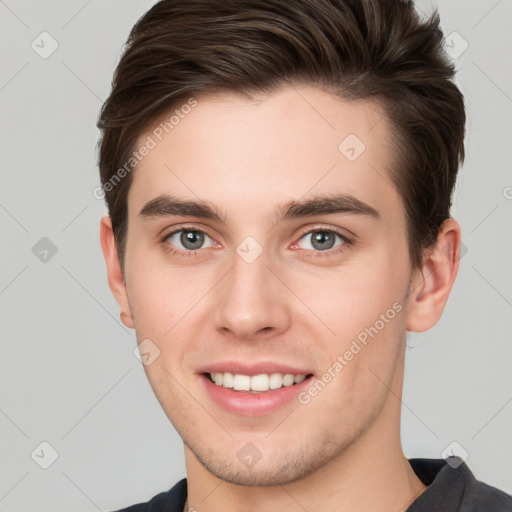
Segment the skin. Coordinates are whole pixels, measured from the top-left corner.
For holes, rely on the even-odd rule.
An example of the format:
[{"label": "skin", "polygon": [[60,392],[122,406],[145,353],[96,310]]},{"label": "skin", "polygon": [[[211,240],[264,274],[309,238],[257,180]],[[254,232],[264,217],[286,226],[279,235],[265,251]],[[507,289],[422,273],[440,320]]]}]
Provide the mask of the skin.
[{"label": "skin", "polygon": [[[230,93],[197,95],[198,105],[137,165],[128,197],[128,225],[124,275],[121,270],[109,218],[102,218],[100,233],[111,289],[120,307],[122,322],[136,330],[138,342],[148,338],[161,350],[160,356],[144,369],[159,402],[184,441],[188,486],[188,506],[202,511],[324,510],[403,511],[425,488],[413,472],[402,451],[400,440],[400,413],[406,331],[426,331],[440,319],[458,269],[460,228],[452,218],[442,223],[437,244],[426,251],[422,268],[412,270],[408,251],[403,202],[388,178],[395,164],[390,142],[391,130],[383,109],[374,101],[349,102],[310,86],[285,87],[276,93],[251,99]],[[295,401],[274,413],[259,417],[240,416],[222,410],[204,391],[197,369],[220,360],[276,361],[310,369],[316,380],[350,347],[353,340],[397,303],[402,308],[378,333],[306,406]],[[291,201],[302,201],[334,194],[349,194],[378,211],[379,217],[348,212],[276,220],[281,207]],[[188,215],[140,216],[143,205],[163,194],[170,194],[188,201],[207,201],[219,211],[219,219],[203,219]],[[179,235],[162,240],[164,236],[185,226],[206,233],[206,247],[192,250],[183,247]],[[356,134],[367,148],[355,161],[349,161],[337,148],[348,134]],[[348,241],[336,238],[335,247],[323,250],[312,244],[311,231],[338,230]],[[249,265],[235,250],[248,235],[253,237],[264,251]],[[253,467],[245,467],[236,454],[247,442],[254,444],[263,456]]]}]

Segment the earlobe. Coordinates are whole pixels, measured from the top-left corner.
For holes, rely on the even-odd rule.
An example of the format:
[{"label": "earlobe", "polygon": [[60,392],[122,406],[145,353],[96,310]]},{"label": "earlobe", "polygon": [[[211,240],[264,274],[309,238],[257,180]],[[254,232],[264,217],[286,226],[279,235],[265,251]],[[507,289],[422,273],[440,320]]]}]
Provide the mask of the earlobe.
[{"label": "earlobe", "polygon": [[130,328],[134,328],[134,323],[123,275],[120,264],[112,227],[110,216],[106,215],[100,220],[100,241],[106,264],[109,286],[120,308],[120,317],[123,324]]},{"label": "earlobe", "polygon": [[407,327],[408,331],[420,332],[428,330],[436,324],[441,316],[447,301],[457,274],[459,265],[461,233],[459,224],[454,219],[448,219],[441,225],[435,246],[426,249],[422,268],[417,270],[412,280],[409,296],[409,305],[407,319]]}]

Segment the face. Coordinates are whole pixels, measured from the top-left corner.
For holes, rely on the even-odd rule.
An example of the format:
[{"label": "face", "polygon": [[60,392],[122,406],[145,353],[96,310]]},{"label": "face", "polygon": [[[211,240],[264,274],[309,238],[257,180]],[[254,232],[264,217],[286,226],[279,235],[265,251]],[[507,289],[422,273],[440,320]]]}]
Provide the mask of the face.
[{"label": "face", "polygon": [[139,139],[143,144],[149,135],[156,143],[135,169],[128,199],[128,226],[125,261],[125,282],[129,308],[125,319],[152,354],[144,370],[160,403],[184,441],[189,455],[218,477],[238,484],[257,485],[284,484],[305,476],[336,459],[349,448],[375,435],[385,436],[384,423],[397,428],[400,402],[393,395],[400,394],[403,345],[406,328],[411,275],[403,203],[388,177],[393,167],[390,124],[376,103],[346,101],[314,88],[301,86],[251,100],[230,94],[196,96],[197,105],[167,133],[150,130]]}]

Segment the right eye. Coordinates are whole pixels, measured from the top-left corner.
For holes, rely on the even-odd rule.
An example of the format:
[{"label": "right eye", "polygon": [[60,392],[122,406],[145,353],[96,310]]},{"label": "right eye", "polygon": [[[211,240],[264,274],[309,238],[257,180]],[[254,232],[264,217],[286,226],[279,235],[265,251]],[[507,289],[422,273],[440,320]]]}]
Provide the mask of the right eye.
[{"label": "right eye", "polygon": [[201,231],[188,229],[180,229],[168,235],[165,239],[169,243],[178,249],[188,251],[192,251],[213,246],[213,242],[210,237]]}]

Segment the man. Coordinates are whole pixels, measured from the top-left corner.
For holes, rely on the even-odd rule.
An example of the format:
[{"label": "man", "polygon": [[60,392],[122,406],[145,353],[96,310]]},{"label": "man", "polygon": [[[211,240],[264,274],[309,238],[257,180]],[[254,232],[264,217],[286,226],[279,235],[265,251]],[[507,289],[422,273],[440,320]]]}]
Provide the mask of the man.
[{"label": "man", "polygon": [[127,511],[337,510],[356,511],[511,511],[512,497],[475,479],[466,465],[442,460],[405,459],[400,442],[400,412],[406,332],[428,330],[440,319],[458,270],[461,230],[449,212],[456,175],[464,156],[465,111],[462,95],[452,81],[454,70],[443,52],[438,15],[422,23],[411,2],[366,0],[244,0],[215,2],[211,0],[160,1],[133,28],[98,123],[102,132],[98,165],[110,215],[101,220],[100,234],[110,285],[125,325],[135,329],[149,381],[163,409],[184,441],[187,478],[147,503],[128,507]]}]

